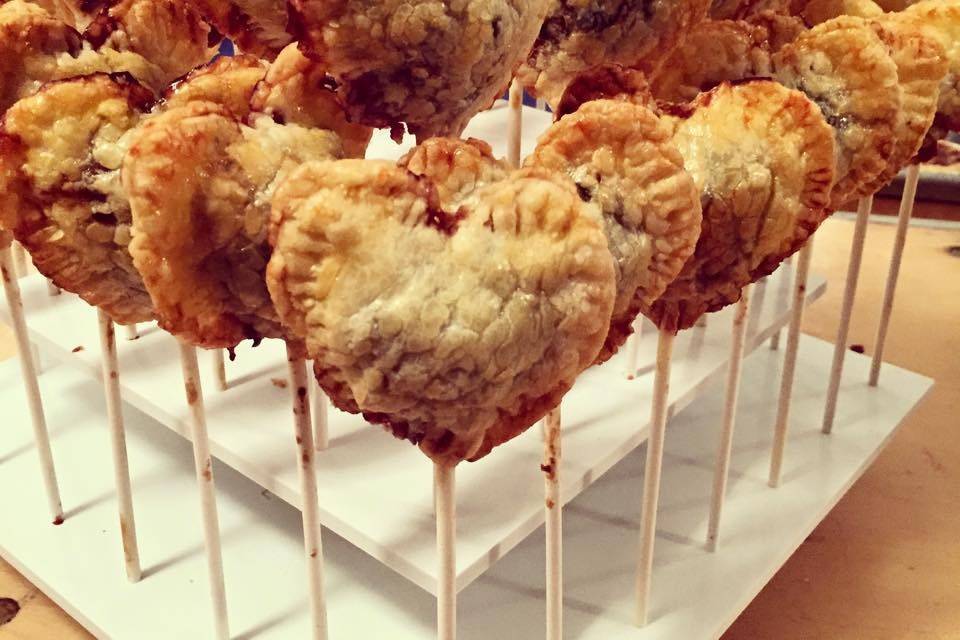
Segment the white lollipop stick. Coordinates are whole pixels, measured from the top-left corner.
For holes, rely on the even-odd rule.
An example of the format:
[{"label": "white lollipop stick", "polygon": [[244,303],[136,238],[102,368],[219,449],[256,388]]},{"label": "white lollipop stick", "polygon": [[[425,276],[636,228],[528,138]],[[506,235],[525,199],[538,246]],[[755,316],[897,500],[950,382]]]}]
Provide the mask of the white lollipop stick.
[{"label": "white lollipop stick", "polygon": [[29,275],[29,263],[26,251],[20,243],[14,242],[12,244],[16,278],[22,278]]},{"label": "white lollipop stick", "polygon": [[515,78],[511,83],[509,91],[509,111],[508,148],[508,160],[515,168],[520,166],[522,128],[522,113],[523,91],[522,86]]},{"label": "white lollipop stick", "polygon": [[696,321],[695,326],[699,328],[703,328],[707,327],[708,321],[707,314],[702,314]]},{"label": "white lollipop stick", "polygon": [[908,229],[913,210],[919,177],[919,168],[916,163],[907,168],[899,211],[897,229],[882,303],[869,379],[869,386],[877,386],[879,378],[886,338],[893,307],[894,298]]},{"label": "white lollipop stick", "polygon": [[59,287],[57,287],[51,280],[47,280],[47,291],[50,296],[55,296],[60,295],[61,291]]},{"label": "white lollipop stick", "polygon": [[860,199],[858,207],[846,279],[839,326],[834,349],[822,428],[824,434],[831,433],[834,422],[849,329],[858,281],[868,221],[873,204],[873,195]]},{"label": "white lollipop stick", "polygon": [[633,380],[637,374],[638,369],[639,349],[642,340],[643,322],[641,315],[634,322],[634,333],[628,338],[627,353],[627,362],[628,362],[626,374],[627,379]]},{"label": "white lollipop stick", "polygon": [[737,305],[733,322],[731,352],[726,385],[725,403],[722,418],[721,436],[718,447],[717,460],[715,466],[707,534],[707,549],[712,552],[717,549],[719,527],[726,491],[734,431],[747,325],[752,289],[751,285],[743,289],[741,298]]},{"label": "white lollipop stick", "polygon": [[0,270],[17,346],[22,379],[27,397],[31,422],[50,514],[54,524],[61,524],[63,520],[63,512],[59,490],[37,376],[36,367],[32,354],[19,286],[15,276],[12,256],[10,246],[0,248]]},{"label": "white lollipop stick", "polygon": [[777,487],[780,483],[793,388],[800,335],[804,311],[804,300],[813,247],[813,236],[810,236],[800,251],[794,284],[794,292],[781,380],[777,415],[775,424],[774,439],[768,483],[770,487]]},{"label": "white lollipop stick", "polygon": [[225,391],[228,387],[225,365],[224,350],[220,349],[212,349],[211,353],[213,371],[218,391]]},{"label": "white lollipop stick", "polygon": [[195,466],[201,502],[201,509],[211,595],[214,616],[215,636],[216,640],[228,640],[229,629],[219,524],[211,458],[196,349],[190,345],[179,343],[180,353],[186,394],[190,415],[190,424]]},{"label": "white lollipop stick", "polygon": [[434,490],[439,572],[437,590],[437,632],[438,640],[454,640],[456,636],[456,515],[455,490],[455,466],[446,466],[434,463]]},{"label": "white lollipop stick", "polygon": [[118,502],[121,539],[127,576],[131,582],[138,582],[141,578],[141,571],[134,513],[130,475],[119,381],[119,369],[113,320],[104,311],[97,308],[102,360],[102,375],[111,441],[115,480]]},{"label": "white lollipop stick", "polygon": [[[781,329],[778,328],[775,332],[771,337],[769,345],[771,350],[777,350],[779,347],[781,335]],[[784,263],[792,267],[794,263],[792,255],[787,258],[787,259]]]},{"label": "white lollipop stick", "polygon": [[675,335],[661,329],[659,333],[651,415],[650,433],[648,437],[644,478],[640,539],[636,581],[636,593],[637,601],[636,618],[638,626],[645,626],[648,618],[657,512],[659,497],[670,381],[671,356]]},{"label": "white lollipop stick", "polygon": [[313,402],[314,438],[317,452],[325,450],[329,447],[328,416],[328,400],[326,394],[315,381],[310,386]]},{"label": "white lollipop stick", "polygon": [[539,97],[536,101],[536,109],[545,111],[547,110],[547,106],[545,100]]},{"label": "white lollipop stick", "polygon": [[287,351],[291,393],[294,411],[296,440],[298,448],[298,465],[302,499],[302,516],[304,543],[307,565],[310,610],[312,619],[312,637],[316,640],[324,640],[328,637],[327,612],[324,588],[324,574],[316,472],[314,456],[315,450],[310,413],[309,380],[305,362],[287,344]]},{"label": "white lollipop stick", "polygon": [[125,333],[128,340],[137,340],[140,336],[137,324],[133,323],[135,324],[125,325],[124,328]]},{"label": "white lollipop stick", "polygon": [[545,417],[545,442],[542,468],[545,478],[546,587],[546,640],[558,640],[562,639],[563,595],[562,545],[562,505],[560,493],[561,449],[561,414],[559,406]]}]

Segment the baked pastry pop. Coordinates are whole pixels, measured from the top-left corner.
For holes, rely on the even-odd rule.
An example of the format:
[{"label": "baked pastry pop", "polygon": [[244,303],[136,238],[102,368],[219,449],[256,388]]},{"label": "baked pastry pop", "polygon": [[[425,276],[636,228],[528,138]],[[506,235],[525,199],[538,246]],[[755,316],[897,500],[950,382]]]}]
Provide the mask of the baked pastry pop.
[{"label": "baked pastry pop", "polygon": [[549,11],[531,51],[517,76],[533,94],[546,100],[551,106],[555,106],[568,83],[585,70],[604,63],[636,68],[648,74],[655,73],[669,54],[685,36],[687,31],[706,16],[709,0],[657,0],[647,3],[639,3],[626,0],[607,0],[598,3],[576,2],[569,0],[551,0]]},{"label": "baked pastry pop", "polygon": [[515,0],[456,3],[433,0],[410,3],[403,0],[290,0],[290,28],[306,55],[320,62],[337,81],[336,90],[352,121],[376,127],[391,127],[398,136],[402,123],[420,140],[439,135],[459,135],[471,117],[491,105],[506,89],[516,67],[529,50],[546,13],[548,0]]}]

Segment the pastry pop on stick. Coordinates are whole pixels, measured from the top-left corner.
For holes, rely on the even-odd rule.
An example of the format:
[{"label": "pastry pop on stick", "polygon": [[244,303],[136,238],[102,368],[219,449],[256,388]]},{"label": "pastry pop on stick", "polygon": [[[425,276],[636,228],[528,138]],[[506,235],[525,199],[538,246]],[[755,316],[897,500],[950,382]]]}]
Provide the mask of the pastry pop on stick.
[{"label": "pastry pop on stick", "polygon": [[592,67],[607,63],[638,69],[648,74],[654,73],[690,28],[705,17],[709,6],[709,0],[657,0],[647,3],[632,2],[628,0],[608,0],[598,3],[557,0],[550,3],[550,8],[532,50],[519,72],[519,80],[537,96],[544,98],[552,106],[556,106],[567,84],[582,72]]},{"label": "pastry pop on stick", "polygon": [[[385,162],[348,160],[303,165],[281,186],[273,202],[274,251],[267,273],[271,295],[286,326],[305,339],[320,382],[336,406],[388,426],[397,436],[411,440],[436,462],[448,465],[482,456],[530,426],[558,402],[578,374],[596,357],[609,325],[613,267],[598,217],[584,210],[572,184],[543,170],[513,171],[493,158],[485,143],[435,139],[415,149],[399,167]],[[380,230],[376,235],[360,232],[372,225]]]},{"label": "pastry pop on stick", "polygon": [[548,0],[513,0],[459,3],[428,0],[411,4],[405,0],[290,0],[290,28],[306,54],[322,63],[336,81],[336,89],[352,121],[379,127],[393,127],[395,135],[401,122],[420,140],[439,135],[459,135],[471,117],[492,104],[506,89],[517,65],[530,49],[546,13]]}]

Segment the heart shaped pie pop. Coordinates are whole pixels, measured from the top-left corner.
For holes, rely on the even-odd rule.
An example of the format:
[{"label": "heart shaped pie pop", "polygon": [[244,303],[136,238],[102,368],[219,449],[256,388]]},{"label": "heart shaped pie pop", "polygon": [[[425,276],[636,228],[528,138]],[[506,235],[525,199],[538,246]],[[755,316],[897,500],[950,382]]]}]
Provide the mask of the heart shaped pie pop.
[{"label": "heart shaped pie pop", "polygon": [[527,166],[540,167],[568,175],[575,184],[581,199],[598,206],[603,215],[605,228],[616,271],[617,293],[610,329],[600,357],[601,362],[613,355],[631,333],[633,322],[642,307],[651,305],[675,278],[694,250],[700,233],[701,213],[699,194],[690,176],[684,169],[683,159],[671,140],[671,130],[647,107],[620,99],[591,100],[552,125],[540,139],[536,150],[527,160]]},{"label": "heart shaped pie pop", "polygon": [[835,169],[833,132],[816,105],[802,94],[770,80],[757,80],[735,85],[725,83],[698,98],[674,120],[674,140],[700,192],[703,204],[703,225],[695,252],[661,298],[643,312],[661,329],[675,331],[691,327],[703,313],[719,309],[738,300],[743,287],[772,272],[781,261],[800,248],[825,217]]},{"label": "heart shaped pie pop", "polygon": [[59,287],[75,293],[94,306],[102,307],[117,323],[144,322],[153,318],[152,306],[128,250],[131,237],[131,212],[120,182],[120,167],[132,131],[155,101],[153,94],[127,76],[97,75],[51,83],[32,96],[22,99],[7,111],[0,132],[0,225],[10,229],[30,252],[38,269]]},{"label": "heart shaped pie pop", "polygon": [[423,175],[383,161],[346,160],[305,164],[288,178],[273,198],[272,239],[275,247],[267,272],[268,286],[282,321],[305,340],[320,383],[336,406],[387,426],[395,435],[415,443],[435,461],[447,465],[483,456],[495,446],[521,433],[556,405],[579,373],[594,361],[607,333],[615,292],[613,265],[597,210],[581,201],[573,184],[557,175],[533,168],[509,172],[490,157],[482,145],[446,140],[433,149],[416,151],[405,162]]},{"label": "heart shaped pie pop", "polygon": [[347,108],[351,121],[378,127],[395,127],[402,123],[421,140],[437,135],[459,135],[471,117],[486,108],[505,90],[517,65],[530,49],[546,13],[548,0],[471,0],[467,2],[387,0],[290,0],[290,27],[306,54],[322,63],[338,83],[337,91]]},{"label": "heart shaped pie pop", "polygon": [[[287,174],[305,161],[344,157],[345,139],[361,154],[371,131],[345,122],[328,89],[299,80],[311,76],[313,64],[303,59],[294,47],[292,67],[288,69],[282,53],[255,91],[246,72],[238,78],[234,67],[213,69],[186,82],[172,97],[172,107],[147,121],[137,134],[123,167],[123,182],[132,207],[135,234],[130,250],[153,300],[161,327],[195,345],[211,348],[232,348],[244,339],[290,337],[280,324],[266,289],[264,273],[270,253],[266,235],[272,195]],[[210,95],[232,96],[232,103],[249,91],[255,108],[248,116],[246,124],[224,106],[203,100]],[[305,99],[311,108],[290,112],[287,91]],[[217,87],[217,80],[236,83],[243,91]]]}]

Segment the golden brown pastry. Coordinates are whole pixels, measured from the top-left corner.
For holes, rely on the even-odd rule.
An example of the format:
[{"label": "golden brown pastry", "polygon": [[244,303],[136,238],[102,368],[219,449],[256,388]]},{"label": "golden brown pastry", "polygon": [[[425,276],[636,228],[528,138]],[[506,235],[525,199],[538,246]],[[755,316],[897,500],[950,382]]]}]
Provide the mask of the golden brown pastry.
[{"label": "golden brown pastry", "polygon": [[702,230],[694,253],[660,299],[642,311],[660,328],[673,332],[693,326],[703,313],[717,310],[738,300],[744,286],[772,272],[781,261],[799,248],[824,219],[834,177],[834,133],[815,104],[804,95],[770,80],[756,80],[734,85],[725,83],[702,95],[676,116],[674,141],[684,159],[686,168],[700,191],[703,204]]},{"label": "golden brown pastry", "polygon": [[837,177],[830,203],[831,208],[837,208],[852,198],[868,195],[873,182],[885,169],[894,147],[895,131],[901,106],[897,69],[884,44],[864,19],[844,16],[823,23],[802,34],[774,55],[774,66],[777,79],[787,86],[798,89],[819,105],[828,122],[834,128],[837,144]]},{"label": "golden brown pastry", "polygon": [[607,333],[615,292],[613,265],[597,210],[581,201],[574,186],[566,179],[538,168],[506,172],[480,144],[450,141],[430,151],[416,152],[406,161],[422,175],[383,161],[351,160],[306,164],[291,175],[274,198],[272,223],[274,250],[268,269],[268,286],[284,323],[305,340],[319,380],[335,405],[387,426],[396,436],[410,440],[441,465],[482,457],[495,446],[521,433],[557,404],[579,373],[594,361]]},{"label": "golden brown pastry", "polygon": [[[923,144],[918,159],[924,160],[935,154],[937,141],[945,137],[949,131],[960,131],[960,0],[925,0],[909,7],[902,15],[917,19],[924,29],[924,35],[939,42],[944,48],[948,66],[948,72],[941,82],[940,87],[937,113],[929,134]],[[897,19],[894,14],[889,19]]]},{"label": "golden brown pastry", "polygon": [[271,65],[264,82],[259,85],[252,99],[252,110],[269,115],[279,122],[326,129],[336,132],[342,143],[346,157],[363,157],[372,135],[370,127],[349,122],[343,106],[331,88],[334,84],[322,66],[304,56],[295,45],[290,45],[282,51]]},{"label": "golden brown pastry", "polygon": [[211,59],[216,52],[221,36],[210,27],[189,0],[115,0],[106,4],[84,32],[84,37],[97,49],[104,47],[111,49],[137,53],[161,69],[165,76],[166,84],[171,82]]},{"label": "golden brown pastry", "polygon": [[527,166],[538,167],[567,175],[575,184],[581,200],[598,206],[603,215],[605,231],[615,267],[617,291],[609,332],[599,358],[601,362],[612,356],[632,332],[632,325],[641,308],[648,307],[662,295],[668,284],[674,280],[693,251],[700,233],[701,213],[699,194],[671,138],[671,131],[649,108],[620,100],[596,100],[583,105],[574,113],[565,116],[550,127],[540,139],[535,151],[526,161]]},{"label": "golden brown pastry", "polygon": [[[267,241],[267,225],[273,193],[289,172],[306,161],[345,157],[344,144],[336,128],[344,121],[328,107],[317,107],[328,90],[296,79],[297,72],[311,78],[311,65],[281,72],[275,68],[286,60],[282,54],[255,91],[271,98],[261,102],[248,114],[236,114],[240,110],[205,101],[204,97],[236,93],[235,88],[216,90],[216,81],[235,81],[232,65],[225,63],[217,70],[195,76],[183,84],[165,111],[147,121],[136,134],[123,168],[123,181],[133,212],[135,237],[130,250],[154,303],[161,327],[193,345],[211,348],[234,348],[242,339],[293,338],[280,324],[266,289],[264,274],[270,251]],[[329,115],[329,123],[291,116],[288,120],[258,110],[270,105],[286,108],[285,88],[291,88],[294,97],[312,101],[315,106],[305,112]],[[243,72],[240,95],[254,90],[247,73]],[[358,127],[346,124],[346,132],[356,134]],[[202,90],[190,89],[200,81]],[[358,135],[350,143],[357,146]]]},{"label": "golden brown pastry", "polygon": [[54,18],[40,7],[21,0],[14,0],[0,5],[0,114],[19,99],[36,91],[40,85],[53,77],[57,66],[57,58],[62,54],[77,54],[81,48],[81,38],[77,32],[62,22]]},{"label": "golden brown pastry", "polygon": [[568,84],[554,110],[554,119],[558,120],[564,116],[575,112],[584,104],[591,101],[604,99],[624,101],[655,109],[656,102],[652,94],[646,75],[639,71],[612,64],[604,64],[587,70],[581,73]]},{"label": "golden brown pastry", "polygon": [[944,48],[937,40],[926,36],[919,19],[909,16],[899,16],[895,19],[888,19],[882,16],[871,24],[884,43],[897,67],[899,84],[901,92],[901,111],[895,129],[894,148],[885,168],[864,190],[874,193],[891,181],[916,155],[933,122],[937,109],[940,82],[949,70]]},{"label": "golden brown pastry", "polygon": [[182,80],[170,86],[164,94],[162,105],[164,109],[171,109],[193,102],[203,101],[212,102],[224,107],[240,120],[246,118],[251,110],[251,101],[258,84],[264,79],[269,65],[258,57],[241,54],[234,56],[223,56],[193,71]]},{"label": "golden brown pastry", "polygon": [[272,60],[281,50],[294,40],[287,30],[288,17],[286,0],[192,0],[206,18],[222,33],[226,34],[242,52],[252,54]]},{"label": "golden brown pastry", "polygon": [[129,204],[120,186],[120,166],[131,131],[154,102],[154,95],[127,76],[96,75],[48,84],[37,93],[16,103],[7,111],[0,133],[0,224],[13,231],[18,241],[28,249],[38,270],[63,289],[74,292],[89,303],[103,309],[118,323],[142,322],[153,318],[151,303],[128,251],[131,236]]},{"label": "golden brown pastry", "polygon": [[691,27],[705,17],[709,6],[709,0],[656,0],[640,3],[623,0],[603,0],[599,2],[584,2],[577,0],[551,0],[549,12],[532,50],[518,73],[518,77],[529,90],[552,106],[557,104],[566,86],[582,71],[601,64],[617,64],[654,74]]},{"label": "golden brown pastry", "polygon": [[413,3],[402,0],[290,0],[292,29],[305,53],[322,64],[338,82],[337,91],[352,121],[376,127],[392,127],[396,135],[401,122],[421,140],[437,135],[458,135],[473,115],[489,107],[508,85],[515,68],[530,49],[545,14],[548,0],[476,0],[458,3],[430,0]]},{"label": "golden brown pastry", "polygon": [[806,4],[801,15],[809,26],[814,26],[840,16],[852,16],[866,18],[877,18],[883,14],[883,9],[871,0],[809,0]]},{"label": "golden brown pastry", "polygon": [[764,28],[744,21],[722,20],[705,20],[691,29],[682,45],[675,49],[660,73],[656,75],[651,84],[651,91],[658,100],[681,103],[694,99],[700,93],[711,89],[724,81],[734,81],[754,77],[770,77],[772,70],[771,51],[767,43],[768,32]]}]

